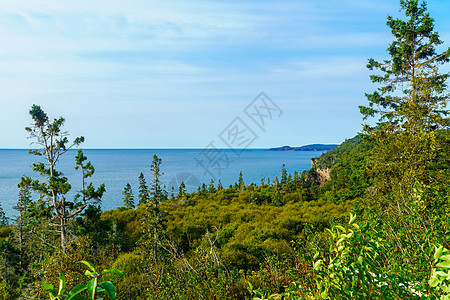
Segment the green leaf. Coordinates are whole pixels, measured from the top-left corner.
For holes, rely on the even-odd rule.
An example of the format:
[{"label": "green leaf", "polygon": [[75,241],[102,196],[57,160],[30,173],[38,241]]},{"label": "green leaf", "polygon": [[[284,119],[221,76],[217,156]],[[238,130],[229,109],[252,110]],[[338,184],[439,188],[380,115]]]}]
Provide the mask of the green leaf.
[{"label": "green leaf", "polygon": [[108,281],[106,281],[99,284],[105,291],[109,298],[109,299],[114,300],[116,299],[115,289],[114,285],[110,282]]},{"label": "green leaf", "polygon": [[53,288],[53,285],[45,281],[43,281],[44,290],[46,291],[50,291],[53,290],[54,286]]},{"label": "green leaf", "polygon": [[431,287],[436,287],[440,282],[440,280],[436,277],[432,277],[431,279],[430,277],[429,283]]},{"label": "green leaf", "polygon": [[60,272],[59,279],[60,280],[59,287],[58,296],[63,295],[65,291],[65,279],[64,275]]},{"label": "green leaf", "polygon": [[316,252],[313,258],[313,260],[317,259],[319,257],[320,253],[318,252]]},{"label": "green leaf", "polygon": [[444,261],[446,262],[441,262],[435,265],[438,267],[445,268],[450,268],[450,261]]},{"label": "green leaf", "polygon": [[85,265],[91,269],[93,271],[91,272],[97,273],[94,266],[90,263],[86,261],[79,261],[79,263],[81,263]]},{"label": "green leaf", "polygon": [[253,286],[248,280],[247,283],[249,287],[247,288],[251,294],[253,291]]},{"label": "green leaf", "polygon": [[86,270],[84,274],[86,276],[91,277],[95,277],[93,278],[97,277],[98,274],[92,272],[88,270]]},{"label": "green leaf", "polygon": [[[85,284],[80,284],[72,289],[65,300],[69,300],[74,299],[74,300],[77,298],[73,298],[77,295],[83,291],[87,289],[87,285]],[[84,297],[84,299],[88,299],[86,298]]]},{"label": "green leaf", "polygon": [[322,265],[323,265],[323,261],[320,259],[321,260],[317,260],[314,264],[313,266],[314,270],[319,270]]},{"label": "green leaf", "polygon": [[117,274],[121,274],[125,276],[126,276],[128,275],[124,272],[120,270],[116,269],[111,269],[113,270],[103,270],[101,274],[103,275],[104,274],[109,274],[113,273]]},{"label": "green leaf", "polygon": [[88,295],[91,300],[94,300],[95,294],[97,287],[97,278],[93,278],[88,282],[87,289]]},{"label": "green leaf", "polygon": [[443,246],[438,247],[440,248],[435,247],[435,250],[434,259],[439,259],[441,256],[444,249]]},{"label": "green leaf", "polygon": [[339,225],[338,225],[334,226],[334,227],[344,232],[346,232],[346,229],[343,227]]},{"label": "green leaf", "polygon": [[363,257],[361,256],[359,256],[358,258],[358,262],[361,266],[363,262]]},{"label": "green leaf", "polygon": [[349,225],[351,225],[356,219],[356,215],[352,215],[350,212],[350,216]]},{"label": "green leaf", "polygon": [[439,259],[447,261],[450,261],[450,255],[443,255],[439,257]]},{"label": "green leaf", "polygon": [[446,277],[447,275],[448,274],[442,271],[436,271],[435,273],[437,276]]}]

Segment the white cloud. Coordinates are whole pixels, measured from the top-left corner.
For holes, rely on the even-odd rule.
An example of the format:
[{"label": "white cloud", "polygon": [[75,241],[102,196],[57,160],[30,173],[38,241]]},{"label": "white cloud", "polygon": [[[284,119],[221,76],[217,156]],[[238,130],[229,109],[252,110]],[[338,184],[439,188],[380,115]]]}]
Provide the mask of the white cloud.
[{"label": "white cloud", "polygon": [[[27,110],[34,103],[42,104],[53,115],[64,115],[76,125],[71,126],[96,142],[91,147],[113,146],[114,142],[127,146],[158,147],[201,146],[216,134],[216,126],[223,126],[262,90],[280,101],[297,101],[299,108],[288,106],[291,111],[309,111],[304,123],[313,118],[318,106],[335,107],[338,98],[341,112],[357,106],[369,84],[365,66],[367,57],[383,57],[390,35],[384,23],[388,10],[398,11],[398,5],[390,0],[260,1],[159,1],[139,0],[123,1],[101,0],[92,1],[32,0],[1,1],[0,19],[0,87],[2,94],[0,102],[5,109],[0,112],[0,128],[12,128],[7,138],[0,140],[0,147],[27,144],[22,133]],[[332,116],[331,110],[324,112],[324,120],[348,122],[344,115]],[[189,132],[197,132],[188,145],[179,145],[176,141]],[[285,118],[283,125],[290,131],[296,120],[294,116]],[[123,136],[116,141],[114,132],[135,132],[135,138]],[[286,134],[296,135],[297,131]]]}]

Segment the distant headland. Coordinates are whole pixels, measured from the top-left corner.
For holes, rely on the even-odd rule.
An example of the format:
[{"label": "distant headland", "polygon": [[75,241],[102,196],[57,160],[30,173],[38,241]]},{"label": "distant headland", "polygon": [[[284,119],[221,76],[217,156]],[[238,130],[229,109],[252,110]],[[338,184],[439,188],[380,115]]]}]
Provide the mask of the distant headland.
[{"label": "distant headland", "polygon": [[309,144],[311,145],[306,145],[298,147],[283,146],[281,147],[265,149],[265,151],[328,151],[339,146],[336,144]]}]

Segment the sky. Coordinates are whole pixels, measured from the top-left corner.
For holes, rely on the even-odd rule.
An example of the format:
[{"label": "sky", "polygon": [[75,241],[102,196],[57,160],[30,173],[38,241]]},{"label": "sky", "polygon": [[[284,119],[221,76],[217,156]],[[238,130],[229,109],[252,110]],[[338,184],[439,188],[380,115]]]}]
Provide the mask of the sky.
[{"label": "sky", "polygon": [[[74,137],[82,135],[86,140],[83,148],[205,148],[213,142],[216,148],[234,147],[237,143],[230,142],[231,129],[252,132],[252,138],[240,146],[262,148],[287,145],[296,146],[314,143],[340,143],[361,131],[362,119],[357,106],[366,104],[365,94],[377,89],[369,80],[370,71],[365,68],[368,58],[387,59],[386,49],[392,39],[385,21],[388,15],[399,17],[399,3],[393,0],[249,1],[224,1],[80,0],[74,1],[54,0],[1,0],[0,14],[0,148],[29,148],[31,143],[24,128],[32,123],[28,111],[33,104],[38,104],[51,118],[66,117],[65,129]],[[450,42],[450,0],[428,1],[428,9],[447,48]]]}]

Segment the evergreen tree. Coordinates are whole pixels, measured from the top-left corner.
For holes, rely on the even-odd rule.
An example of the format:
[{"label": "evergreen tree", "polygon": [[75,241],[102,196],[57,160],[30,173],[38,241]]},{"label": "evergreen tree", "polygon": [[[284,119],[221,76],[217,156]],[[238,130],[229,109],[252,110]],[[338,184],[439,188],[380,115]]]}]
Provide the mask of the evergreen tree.
[{"label": "evergreen tree", "polygon": [[[449,96],[446,83],[449,74],[440,74],[438,66],[449,61],[450,49],[443,53],[436,53],[436,47],[443,43],[434,29],[434,21],[427,12],[426,3],[419,4],[417,0],[403,0],[399,2],[407,20],[388,18],[387,24],[390,28],[394,38],[388,49],[391,58],[381,63],[371,58],[367,66],[370,70],[378,69],[381,74],[371,76],[371,81],[382,85],[377,91],[366,95],[370,106],[360,108],[364,118],[379,117],[379,123],[375,126],[364,125],[366,136],[374,145],[372,169],[376,178],[378,196],[383,196],[389,202],[393,195],[398,195],[397,200],[402,201],[417,193],[418,189],[428,187],[437,181],[442,181],[443,177],[438,180],[439,170],[449,167],[443,165],[447,158],[448,152],[446,148],[447,138],[440,130],[448,130],[450,123],[446,106]],[[421,205],[415,207],[423,209],[424,201]]]},{"label": "evergreen tree", "polygon": [[[94,189],[92,183],[86,186],[85,179],[94,173],[94,169],[90,163],[84,164],[86,157],[79,151],[76,160],[76,169],[81,168],[83,174],[82,181],[82,188],[73,201],[69,201],[66,197],[71,188],[71,185],[66,177],[60,172],[56,170],[56,166],[61,156],[73,147],[78,146],[84,141],[84,137],[78,137],[70,145],[67,132],[61,131],[66,119],[61,117],[50,122],[46,113],[37,105],[33,105],[29,112],[32,118],[33,122],[31,126],[25,128],[35,142],[31,143],[39,148],[28,151],[31,154],[44,157],[46,162],[38,162],[33,164],[33,170],[41,175],[44,179],[43,181],[33,180],[28,177],[22,177],[20,187],[26,188],[30,188],[42,195],[41,200],[44,200],[42,208],[49,207],[53,213],[53,217],[59,221],[58,225],[60,234],[61,247],[64,252],[68,239],[68,234],[67,229],[69,221],[84,210],[90,201],[98,201],[101,197],[104,191],[104,185],[101,185],[98,189]],[[48,198],[49,203],[45,203]]]},{"label": "evergreen tree", "polygon": [[238,187],[240,191],[243,191],[245,186],[245,181],[244,183],[242,171],[241,170],[239,174]]},{"label": "evergreen tree", "polygon": [[285,166],[285,164],[283,164],[282,167],[281,180],[280,184],[282,185],[280,186],[283,186],[287,184],[287,172]]},{"label": "evergreen tree", "polygon": [[155,155],[154,154],[152,163],[150,169],[152,173],[153,177],[151,183],[149,191],[150,191],[150,200],[154,206],[156,206],[163,201],[167,199],[167,195],[162,185],[161,176],[165,174],[161,172],[160,167],[162,160],[160,159]]},{"label": "evergreen tree", "polygon": [[145,180],[144,174],[141,171],[139,178],[138,177],[139,183],[139,194],[138,196],[139,200],[138,202],[139,204],[148,203],[150,198],[149,191],[149,189]]},{"label": "evergreen tree", "polygon": [[379,70],[381,74],[370,75],[372,82],[383,85],[377,91],[366,95],[370,106],[361,106],[360,109],[365,119],[378,115],[380,123],[375,128],[365,124],[364,130],[368,133],[384,131],[405,131],[409,133],[447,128],[449,124],[448,113],[446,106],[449,95],[445,93],[446,85],[445,81],[450,75],[438,73],[438,66],[449,61],[450,48],[444,53],[436,53],[436,46],[443,44],[434,28],[434,20],[430,17],[424,2],[420,6],[417,0],[400,0],[401,8],[405,12],[407,20],[395,19],[389,16],[387,23],[394,37],[394,41],[390,44],[388,49],[391,59],[379,62],[371,58],[367,66],[370,70]]},{"label": "evergreen tree", "polygon": [[297,171],[294,172],[293,184],[296,189],[300,184],[300,179],[299,175]]},{"label": "evergreen tree", "polygon": [[122,193],[123,197],[123,202],[125,207],[131,209],[135,209],[134,197],[131,186],[129,183],[127,183]]},{"label": "evergreen tree", "polygon": [[207,187],[205,183],[203,183],[201,187],[200,193],[203,195],[206,195],[208,191]]},{"label": "evergreen tree", "polygon": [[3,227],[8,225],[8,223],[9,223],[7,218],[2,207],[1,201],[0,203],[0,227]]},{"label": "evergreen tree", "polygon": [[184,182],[181,182],[180,187],[179,185],[179,190],[177,195],[177,199],[180,199],[184,197],[186,193],[186,186]]},{"label": "evergreen tree", "polygon": [[274,180],[274,181],[272,197],[272,204],[276,206],[281,206],[282,204],[282,197],[280,192],[281,188],[281,185],[278,178],[276,176]]},{"label": "evergreen tree", "polygon": [[446,82],[449,74],[439,72],[439,66],[449,61],[450,49],[442,53],[437,52],[436,47],[443,43],[434,29],[434,21],[429,14],[425,3],[419,4],[419,0],[401,0],[400,5],[405,14],[405,20],[388,17],[387,23],[395,39],[387,48],[390,59],[379,62],[370,58],[367,67],[379,72],[371,76],[372,82],[382,85],[377,91],[366,95],[370,105],[359,107],[365,119],[373,117],[379,122],[374,126],[364,125],[365,140],[374,146],[371,153],[369,171],[374,180],[374,187],[369,190],[370,207],[374,208],[377,216],[390,229],[383,232],[393,234],[387,238],[395,241],[400,251],[412,256],[418,253],[402,248],[404,243],[409,242],[413,246],[412,250],[420,250],[424,243],[430,243],[429,237],[435,226],[449,216],[441,211],[449,211],[448,202],[446,198],[450,181],[448,172],[450,155],[448,135],[444,132],[449,129],[450,122],[448,115],[447,102],[449,98]]},{"label": "evergreen tree", "polygon": [[149,202],[147,207],[149,211],[149,215],[151,216],[151,220],[148,221],[149,225],[148,229],[151,233],[152,237],[153,250],[153,254],[155,262],[157,262],[159,257],[158,245],[161,243],[161,236],[164,230],[164,222],[163,217],[158,205],[168,197],[165,191],[162,187],[161,177],[163,174],[160,168],[162,160],[155,155],[154,154],[150,169],[153,176],[150,187],[150,197]]},{"label": "evergreen tree", "polygon": [[214,185],[214,181],[215,180],[211,179],[210,184],[208,188],[208,193],[214,193],[216,190]]},{"label": "evergreen tree", "polygon": [[19,246],[20,260],[21,268],[24,261],[24,246],[26,238],[25,239],[26,233],[26,227],[29,223],[30,215],[29,211],[33,201],[32,201],[30,189],[25,187],[21,187],[19,193],[19,198],[16,206],[13,207],[13,209],[17,210],[19,214],[16,220],[17,237]]},{"label": "evergreen tree", "polygon": [[217,189],[218,191],[223,189],[223,187],[220,179],[219,178]]}]

